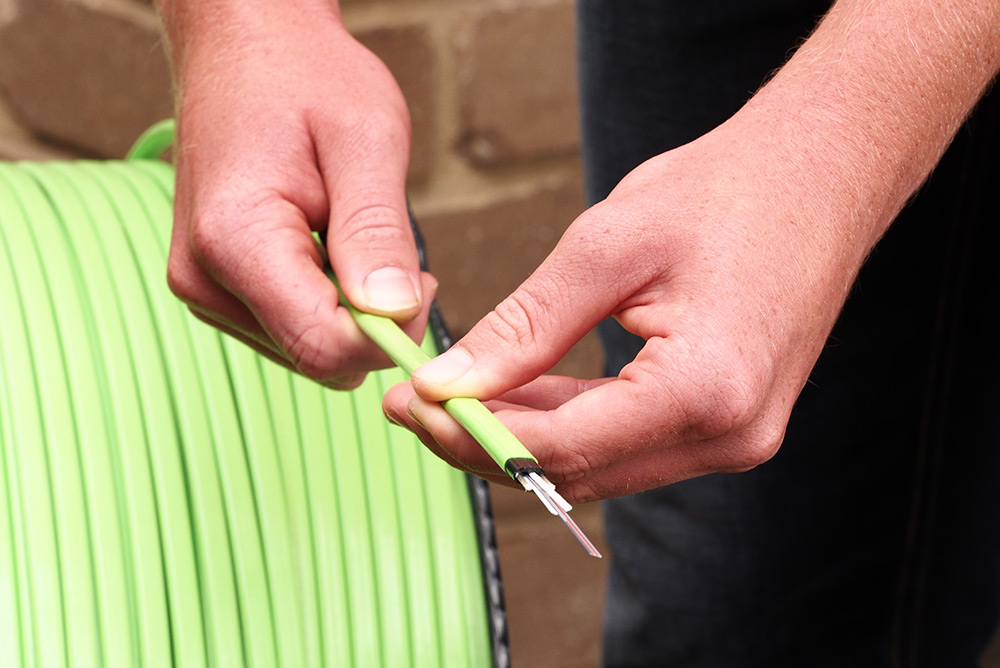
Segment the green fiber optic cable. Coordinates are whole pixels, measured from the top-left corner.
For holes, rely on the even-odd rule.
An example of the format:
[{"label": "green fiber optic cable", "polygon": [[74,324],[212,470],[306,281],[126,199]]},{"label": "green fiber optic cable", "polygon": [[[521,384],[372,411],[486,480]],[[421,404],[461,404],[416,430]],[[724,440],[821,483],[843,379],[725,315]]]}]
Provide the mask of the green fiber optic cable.
[{"label": "green fiber optic cable", "polygon": [[[143,344],[130,338],[127,330],[132,326],[110,272],[111,261],[84,261],[80,259],[105,257],[104,239],[96,233],[93,218],[101,209],[100,201],[84,199],[85,190],[60,163],[44,167],[31,165],[29,171],[51,195],[60,213],[60,232],[70,245],[73,266],[80,277],[78,288],[80,302],[95,316],[89,319],[99,351],[94,354],[103,372],[102,382],[111,401],[100,402],[108,415],[108,451],[113,467],[113,481],[106,493],[113,493],[122,537],[121,550],[124,576],[109,568],[101,583],[118,578],[126,585],[128,607],[118,611],[119,620],[107,619],[107,633],[122,635],[122,628],[130,631],[134,645],[132,662],[148,665],[170,653],[170,635],[167,631],[167,607],[164,602],[162,549],[148,448],[128,447],[132,434],[142,434],[146,440],[149,434],[140,400],[136,355],[131,352],[131,342]],[[102,549],[110,549],[114,544],[102,540]],[[114,299],[98,299],[97,295],[116,295]],[[122,285],[123,293],[132,285]]]},{"label": "green fiber optic cable", "polygon": [[[261,467],[259,459],[272,450],[272,441],[260,447],[255,427],[258,420],[267,420],[267,410],[259,383],[255,383],[243,397],[251,397],[252,405],[244,405],[236,392],[240,380],[232,378],[240,371],[222,363],[224,356],[221,342],[198,337],[195,323],[186,322],[187,334],[195,352],[195,368],[204,388],[211,387],[211,377],[222,392],[207,392],[203,394],[219,436],[214,441],[217,466],[223,481],[223,501],[229,531],[236,541],[244,541],[260,547],[233,554],[236,570],[237,597],[240,613],[247,626],[242,639],[244,649],[254,661],[298,664],[302,661],[299,655],[284,656],[280,647],[299,648],[299,643],[289,641],[288,634],[296,633],[287,627],[297,620],[297,611],[286,608],[279,612],[275,603],[282,593],[294,592],[286,557],[275,553],[287,547],[287,541],[268,533],[283,514],[281,493],[273,488],[280,487],[280,472],[271,462]],[[168,213],[166,207],[155,217],[149,208],[165,205],[165,198],[155,196],[159,190],[154,183],[138,184],[124,164],[109,164],[101,175],[109,191],[116,192],[123,208],[123,219],[146,225]],[[156,254],[165,255],[167,250],[163,240],[158,240]],[[237,514],[229,510],[238,507],[252,508],[256,511]],[[241,603],[246,599],[259,601],[253,607]],[[261,504],[261,494],[272,500]],[[249,415],[255,425],[246,424]],[[237,400],[232,402],[225,394],[229,394]],[[252,373],[245,381],[251,383]]]},{"label": "green fiber optic cable", "polygon": [[[480,485],[429,454],[412,435],[385,422],[378,405],[384,392],[407,377],[398,368],[377,372],[353,393],[333,392],[283,369],[193,318],[164,285],[174,173],[169,164],[155,159],[173,137],[170,123],[149,132],[131,153],[129,162],[0,163],[0,523],[0,666],[131,665],[141,666],[274,665],[442,667],[506,666],[505,632],[496,620],[497,580],[489,580],[481,504]],[[428,336],[425,360],[437,352]]]},{"label": "green fiber optic cable", "polygon": [[[481,401],[471,398],[459,397],[442,401],[442,406],[465,427],[482,446],[496,463],[512,477],[516,475],[518,466],[523,462],[537,462],[534,457],[520,441],[503,425]],[[404,333],[392,319],[360,311],[348,302],[340,290],[340,301],[350,312],[361,330],[370,338],[408,375],[412,375],[417,368],[430,360],[431,356]],[[333,279],[332,271],[328,270],[328,275]]]},{"label": "green fiber optic cable", "polygon": [[[220,496],[213,502],[221,504],[220,528],[232,544],[228,565],[221,555],[216,563],[220,571],[226,569],[232,572],[227,577],[234,589],[227,593],[241,623],[225,640],[234,646],[238,643],[250,664],[278,664],[280,636],[276,627],[273,600],[274,587],[268,567],[265,542],[262,536],[262,515],[271,511],[257,503],[254,472],[248,458],[248,445],[240,418],[241,408],[232,397],[231,372],[223,362],[220,339],[201,336],[204,328],[189,318],[183,318],[176,344],[187,343],[190,356],[185,360],[174,357],[171,364],[187,369],[204,405],[204,410],[192,412],[212,436],[209,457],[203,460],[206,475],[213,471],[218,478]],[[99,171],[98,177],[108,193],[114,192],[124,230],[138,252],[166,258],[167,246],[162,236],[152,235],[152,223],[145,204],[121,174],[118,166],[112,163]],[[148,272],[147,285],[163,282],[162,275],[153,275],[153,262],[140,263],[140,271]],[[162,303],[159,307],[175,313],[176,304]],[[154,240],[154,246],[141,246],[143,240]],[[238,549],[236,545],[244,545],[251,549]]]},{"label": "green fiber optic cable", "polygon": [[[38,165],[29,164],[22,167],[52,206],[53,219],[63,232],[47,244],[48,261],[41,264],[52,286],[56,286],[54,301],[65,357],[78,434],[77,438],[88,523],[91,535],[91,549],[102,657],[110,663],[134,663],[138,654],[139,631],[136,624],[140,617],[136,592],[128,586],[137,580],[132,572],[135,566],[125,546],[128,542],[124,529],[125,495],[114,493],[123,483],[119,448],[94,448],[92,442],[115,442],[115,416],[110,403],[99,401],[101,386],[116,394],[121,387],[111,378],[112,360],[105,360],[105,348],[100,341],[110,335],[107,319],[88,318],[87,313],[95,307],[90,301],[92,274],[89,263],[80,262],[80,255],[73,252],[73,232],[66,230],[65,220],[83,220],[86,212],[58,175]],[[120,399],[122,408],[128,406],[127,399]],[[156,651],[162,654],[163,645]]]},{"label": "green fiber optic cable", "polygon": [[[61,632],[43,649],[35,631],[42,622],[50,629],[62,627],[62,610],[58,591],[44,575],[53,572],[56,547],[54,532],[50,522],[52,506],[41,449],[33,445],[42,442],[41,420],[38,412],[36,375],[31,354],[31,340],[26,321],[26,307],[20,295],[18,275],[13,266],[14,247],[8,242],[5,230],[23,222],[20,209],[11,207],[0,219],[0,301],[4,306],[6,317],[0,318],[0,367],[5,377],[19,377],[24,379],[18,388],[6,389],[0,396],[0,411],[9,415],[20,415],[18,420],[0,420],[0,439],[12,446],[3,448],[6,472],[4,480],[10,523],[13,566],[5,572],[15,579],[4,587],[17,592],[5,597],[4,619],[14,619],[14,624],[0,626],[9,632],[0,652],[4,665],[31,665],[41,663],[43,657],[54,664],[65,654],[57,645],[61,640]],[[0,163],[0,201],[12,201],[15,193],[6,185]],[[27,489],[37,495],[37,502],[24,502]]]},{"label": "green fiber optic cable", "polygon": [[[77,224],[64,225],[64,233],[74,242],[76,256],[93,260],[82,264],[85,272],[104,272],[105,278],[87,285],[90,295],[111,295],[112,299],[91,299],[97,326],[110,329],[115,322],[124,332],[124,341],[107,341],[104,362],[121,379],[108,387],[118,427],[116,446],[123,468],[121,497],[132,542],[130,576],[134,577],[140,662],[147,665],[155,657],[168,655],[172,640],[175,654],[194,667],[204,662],[203,643],[197,642],[193,653],[188,639],[201,637],[193,619],[176,620],[178,633],[166,634],[166,616],[171,606],[200,611],[189,544],[176,519],[183,513],[171,512],[183,494],[179,462],[168,444],[174,432],[168,404],[149,400],[166,394],[161,369],[163,361],[151,320],[134,305],[147,302],[145,293],[124,265],[128,254],[119,235],[110,234],[101,227],[118,215],[90,177],[66,163],[52,163],[47,170],[60,175],[86,205],[82,216],[72,218]],[[137,433],[146,447],[130,446]],[[170,562],[178,560],[177,577],[163,577],[176,569]],[[131,372],[131,385],[124,377]]]},{"label": "green fiber optic cable", "polygon": [[[87,253],[92,265],[106,266],[113,289],[109,291],[118,309],[105,315],[105,319],[120,320],[124,325],[128,339],[118,356],[127,353],[135,379],[143,430],[124,430],[120,447],[128,452],[128,441],[140,435],[144,443],[155,506],[155,515],[143,514],[136,508],[129,508],[136,513],[134,523],[151,524],[147,519],[154,516],[162,555],[159,578],[166,581],[163,605],[169,610],[184,610],[185,615],[174,615],[170,622],[173,655],[179,665],[197,666],[207,664],[205,641],[201,619],[205,614],[198,585],[198,568],[188,521],[191,516],[185,489],[184,464],[176,445],[180,440],[176,419],[177,412],[167,376],[168,363],[154,313],[137,305],[149,304],[152,296],[137,275],[138,265],[123,234],[114,232],[123,226],[113,205],[90,172],[73,163],[50,163],[49,167],[66,176],[86,203],[89,214],[75,226],[89,227],[98,251]],[[155,557],[154,547],[143,549],[145,566]],[[127,392],[123,392],[114,402],[127,400]],[[107,304],[108,300],[95,300],[95,304]]]},{"label": "green fiber optic cable", "polygon": [[[76,164],[75,168],[91,178],[107,199],[115,217],[105,223],[111,229],[105,234],[118,238],[124,252],[118,263],[131,269],[131,281],[141,286],[154,328],[145,334],[161,348],[166,384],[164,397],[175,401],[192,393],[197,399],[182,407],[175,404],[171,406],[189,491],[185,496],[188,502],[201,607],[206,618],[213,620],[213,627],[205,638],[209,664],[224,660],[225,656],[243,656],[245,651],[240,622],[243,613],[236,590],[236,582],[241,571],[233,553],[232,532],[226,521],[225,487],[216,455],[221,439],[239,439],[239,432],[226,427],[231,423],[222,401],[217,415],[213,414],[206,389],[216,387],[218,379],[206,385],[199,372],[201,366],[193,358],[193,347],[183,309],[160,298],[157,289],[163,278],[152,259],[162,257],[160,249],[152,245],[142,217],[142,210],[132,193],[118,182],[107,178],[105,165],[85,162]],[[213,364],[209,370],[214,375],[226,372]],[[238,461],[231,463],[234,472],[241,470]],[[253,558],[253,552],[248,550],[244,560]],[[211,434],[207,442],[202,434]]]},{"label": "green fiber optic cable", "polygon": [[6,170],[8,184],[15,189],[25,210],[32,212],[32,225],[19,229],[14,225],[8,241],[23,251],[12,255],[15,270],[28,279],[18,282],[23,302],[49,304],[48,309],[29,309],[28,329],[33,342],[53,341],[57,344],[52,350],[33,345],[33,358],[38,377],[38,390],[44,401],[40,402],[46,464],[53,500],[63,511],[55,515],[54,522],[63,626],[62,646],[67,656],[100,656],[98,611],[95,597],[92,544],[78,442],[79,402],[88,400],[72,396],[64,333],[65,324],[57,314],[55,289],[42,263],[41,230],[51,227],[54,213],[34,183],[20,170]]},{"label": "green fiber optic cable", "polygon": [[[441,402],[442,407],[474,437],[500,468],[528,491],[535,493],[552,515],[558,516],[590,555],[600,558],[601,554],[568,514],[571,507],[558,493],[533,455],[480,400],[468,397],[454,397]],[[360,311],[347,300],[331,269],[328,265],[326,273],[337,286],[341,304],[348,309],[359,328],[389,356],[391,360],[409,376],[420,366],[431,359],[430,355],[406,335],[396,322],[390,318]]]},{"label": "green fiber optic cable", "polygon": [[151,126],[140,135],[126,155],[126,161],[145,160],[158,160],[168,149],[173,144],[175,133],[175,122],[171,119],[164,119]]}]

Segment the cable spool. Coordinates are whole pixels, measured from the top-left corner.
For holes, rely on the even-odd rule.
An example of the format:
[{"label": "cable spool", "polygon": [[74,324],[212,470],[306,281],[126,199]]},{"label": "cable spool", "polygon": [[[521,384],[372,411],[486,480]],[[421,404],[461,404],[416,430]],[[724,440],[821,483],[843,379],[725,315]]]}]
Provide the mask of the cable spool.
[{"label": "cable spool", "polygon": [[155,158],[169,143],[170,126],[158,126],[121,162],[0,163],[0,566],[0,665],[279,666],[506,666],[505,624],[485,489],[426,452],[410,434],[384,422],[380,395],[404,376],[396,369],[375,373],[353,393],[335,393],[288,372],[194,319],[165,287],[173,182],[172,168]]}]

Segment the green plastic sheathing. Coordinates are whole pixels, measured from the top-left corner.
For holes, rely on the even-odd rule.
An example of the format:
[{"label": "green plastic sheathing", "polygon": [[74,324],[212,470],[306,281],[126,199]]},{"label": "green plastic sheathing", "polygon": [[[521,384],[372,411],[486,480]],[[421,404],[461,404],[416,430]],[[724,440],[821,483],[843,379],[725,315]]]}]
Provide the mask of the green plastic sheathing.
[{"label": "green plastic sheathing", "polygon": [[252,666],[463,667],[492,665],[489,622],[473,509],[465,476],[428,454],[410,434],[385,422],[379,405],[385,389],[404,379],[398,369],[372,374],[361,389],[336,393],[288,372],[194,319],[166,288],[165,271],[171,222],[173,174],[167,163],[138,158],[127,162],[0,163],[0,666]]}]

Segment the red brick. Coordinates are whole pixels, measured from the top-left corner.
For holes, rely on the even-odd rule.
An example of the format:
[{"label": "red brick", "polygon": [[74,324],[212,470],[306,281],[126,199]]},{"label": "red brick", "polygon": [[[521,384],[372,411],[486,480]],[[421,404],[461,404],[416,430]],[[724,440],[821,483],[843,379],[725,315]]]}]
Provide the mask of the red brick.
[{"label": "red brick", "polygon": [[152,9],[135,3],[90,0],[85,4],[34,1],[21,4],[21,12],[0,31],[0,85],[6,90],[8,103],[21,121],[33,132],[101,156],[122,156],[139,133],[152,123],[172,114],[170,81],[166,60],[161,48],[158,21]]},{"label": "red brick", "polygon": [[356,33],[356,37],[383,61],[393,74],[405,96],[409,107],[413,132],[409,177],[411,182],[421,182],[427,178],[431,165],[434,135],[434,91],[433,87],[434,65],[434,49],[425,26],[407,25],[371,29]]},{"label": "red brick", "polygon": [[76,156],[48,146],[21,135],[8,135],[0,131],[0,160],[29,160],[36,161],[72,159]]},{"label": "red brick", "polygon": [[572,2],[559,1],[511,6],[477,8],[469,11],[456,38],[459,91],[462,124],[460,145],[466,156],[475,163],[489,164],[511,160],[570,153],[578,147],[579,128],[575,55],[575,26]]},{"label": "red brick", "polygon": [[[70,159],[76,156],[48,146],[40,142],[12,117],[2,99],[0,99],[0,160],[31,160]],[[5,0],[0,0],[0,22],[2,22],[3,10]]]}]

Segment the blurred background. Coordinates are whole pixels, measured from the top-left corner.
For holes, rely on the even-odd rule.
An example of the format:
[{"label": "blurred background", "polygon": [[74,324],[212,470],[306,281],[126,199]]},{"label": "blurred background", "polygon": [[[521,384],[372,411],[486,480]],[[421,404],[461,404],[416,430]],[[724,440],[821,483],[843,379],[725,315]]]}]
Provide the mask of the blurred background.
[{"label": "blurred background", "polygon": [[[583,206],[578,136],[573,0],[342,0],[345,19],[352,32],[391,68],[408,99],[413,123],[413,146],[409,187],[410,199],[428,242],[430,268],[440,281],[439,303],[454,334],[460,336],[510,292],[539,264]],[[171,115],[170,73],[163,53],[158,19],[149,0],[0,0],[0,159],[121,158],[137,135],[153,122]],[[607,562],[588,558],[559,521],[547,514],[533,496],[497,487],[493,496],[508,612],[513,664],[562,668],[598,666],[600,618]],[[599,377],[602,361],[597,340],[591,334],[554,371],[581,377]],[[576,508],[573,516],[604,552],[599,503]]]}]

